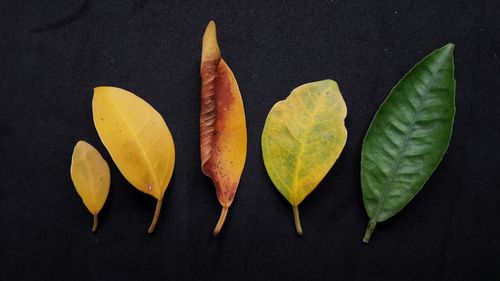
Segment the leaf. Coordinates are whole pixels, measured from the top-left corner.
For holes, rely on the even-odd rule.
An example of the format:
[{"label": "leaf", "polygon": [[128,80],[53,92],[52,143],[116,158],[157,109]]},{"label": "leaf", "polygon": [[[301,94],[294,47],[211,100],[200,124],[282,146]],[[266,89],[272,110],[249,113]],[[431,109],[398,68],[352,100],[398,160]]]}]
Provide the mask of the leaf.
[{"label": "leaf", "polygon": [[361,181],[364,205],[370,220],[363,242],[368,242],[377,222],[382,222],[395,215],[416,195],[439,164],[449,144],[455,112],[455,87],[453,57],[453,44],[448,44],[430,54],[411,69],[392,90],[375,115],[366,135],[362,146],[361,169]]},{"label": "leaf", "polygon": [[87,208],[94,217],[94,222],[92,230],[94,232],[96,231],[98,223],[98,214],[102,208],[108,196],[110,185],[110,171],[107,163],[96,149],[85,141],[79,141],[75,146],[73,151],[70,171],[72,180],[76,190]]},{"label": "leaf", "polygon": [[122,89],[113,87],[98,87],[94,89],[93,106],[93,115],[94,123],[100,138],[123,176],[137,189],[158,199],[154,217],[148,230],[148,234],[154,230],[160,211],[163,197],[172,175],[175,161],[175,150],[173,140],[165,121],[155,109],[145,101],[132,93]]},{"label": "leaf", "polygon": [[286,100],[280,101],[273,106],[266,120],[262,136],[262,149],[265,166],[272,181],[281,194],[289,201],[293,208],[296,230],[298,234],[302,234],[298,209],[298,205],[313,191],[335,163],[344,147],[347,137],[347,131],[343,122],[347,113],[347,109],[336,82],[332,80],[324,80],[316,82],[305,84],[293,90]]},{"label": "leaf", "polygon": [[225,220],[229,208],[233,201],[245,163],[247,146],[247,138],[245,114],[242,100],[237,82],[232,72],[221,56],[217,40],[215,23],[211,20],[205,31],[203,38],[201,65],[201,81],[202,79],[200,126],[200,143],[202,172],[213,180],[216,189],[217,197],[222,207],[222,211],[214,232],[214,236],[220,232]]}]

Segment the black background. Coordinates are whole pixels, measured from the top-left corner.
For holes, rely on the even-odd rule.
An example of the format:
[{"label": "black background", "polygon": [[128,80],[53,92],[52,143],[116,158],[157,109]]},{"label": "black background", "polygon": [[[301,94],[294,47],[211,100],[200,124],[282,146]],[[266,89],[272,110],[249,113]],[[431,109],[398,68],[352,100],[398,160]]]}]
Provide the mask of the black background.
[{"label": "black background", "polygon": [[[500,5],[499,1],[261,1],[68,1],[2,1],[0,12],[0,166],[0,280],[381,280],[500,280],[500,218],[499,151],[500,125],[498,121],[500,78]],[[369,245],[360,242],[368,219],[363,208],[360,188],[359,169],[361,141],[377,108],[393,86],[420,58],[449,42],[454,42],[457,89],[457,113],[450,147],[439,168],[407,208],[387,222],[379,224]],[[286,97],[292,89],[304,83],[329,78],[337,81],[348,107],[348,141],[340,159],[319,186],[301,205],[304,236],[299,238],[294,232],[291,208],[269,181],[261,158],[260,137],[267,113],[275,102]],[[145,234],[154,210],[155,200],[136,190],[124,180],[97,136],[92,120],[91,107],[92,89],[101,84],[125,88],[144,98],[163,115],[173,135],[177,153],[174,176],[167,191],[157,231],[152,235]],[[199,157],[200,63],[201,36],[210,18],[217,21],[220,49],[236,76],[245,103],[248,127],[248,157],[238,192],[221,237],[211,236],[220,211],[211,180],[201,174]],[[69,174],[71,151],[79,138],[96,146],[111,166],[112,181],[109,198],[100,215],[101,223],[97,233],[91,234],[91,218],[74,189]]]}]

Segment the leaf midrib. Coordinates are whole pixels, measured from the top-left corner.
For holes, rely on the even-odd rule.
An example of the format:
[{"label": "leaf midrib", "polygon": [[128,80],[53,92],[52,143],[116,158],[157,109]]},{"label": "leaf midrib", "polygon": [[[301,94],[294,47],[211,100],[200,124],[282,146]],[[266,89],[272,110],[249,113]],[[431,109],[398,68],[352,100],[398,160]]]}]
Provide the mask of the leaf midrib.
[{"label": "leaf midrib", "polygon": [[[305,146],[303,142],[296,138],[299,144],[299,149],[297,154],[298,158],[297,159],[297,163],[295,166],[293,174],[292,198],[292,205],[296,207],[296,200],[297,184],[298,174],[302,167],[302,158],[301,156],[304,152],[304,148]],[[306,110],[312,117],[313,122],[310,123],[314,123],[314,117],[316,114],[318,106],[319,103],[320,105],[320,101],[318,101],[318,102],[314,104],[314,107],[312,111],[310,111],[305,107]],[[303,135],[308,136],[311,126],[308,126]],[[322,101],[324,95],[320,95]],[[287,125],[287,129],[290,130],[288,127]],[[302,104],[302,99],[301,102]],[[307,139],[306,137],[304,138]]]},{"label": "leaf midrib", "polygon": [[[124,114],[112,101],[111,104],[114,108],[122,120],[122,122],[127,125],[126,127],[130,133],[136,141],[135,143],[136,143],[143,155],[145,159],[151,174],[153,177],[155,181],[156,188],[160,188],[156,173],[154,173],[153,165],[152,164],[150,160],[146,151],[142,145],[140,140],[138,136],[135,132],[135,131],[131,129],[127,122],[123,122],[123,121],[127,120]],[[145,190],[151,191],[153,190],[148,190],[147,186]],[[148,113],[148,118],[150,118],[150,116]]]},{"label": "leaf midrib", "polygon": [[[427,88],[421,96],[420,102],[416,112],[414,116],[409,130],[405,138],[405,140],[401,149],[397,160],[396,165],[387,184],[388,187],[384,191],[382,199],[378,206],[374,216],[373,215],[373,220],[377,221],[379,215],[382,207],[387,199],[387,195],[392,188],[395,176],[398,169],[404,153],[412,133],[413,133],[415,124],[422,110],[424,102],[425,96],[427,96],[434,83],[436,79],[436,74],[441,71],[445,61],[443,61],[439,66],[437,71],[432,72],[432,80],[428,84]],[[412,86],[415,87],[413,83],[412,82]]]}]

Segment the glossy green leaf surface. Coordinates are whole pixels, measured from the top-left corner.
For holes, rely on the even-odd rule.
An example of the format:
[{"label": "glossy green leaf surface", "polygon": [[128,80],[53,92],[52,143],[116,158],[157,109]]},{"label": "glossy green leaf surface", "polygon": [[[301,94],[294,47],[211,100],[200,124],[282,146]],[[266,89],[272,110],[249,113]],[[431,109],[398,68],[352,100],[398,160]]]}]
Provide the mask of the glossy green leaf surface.
[{"label": "glossy green leaf surface", "polygon": [[440,162],[447,149],[451,136],[455,110],[455,86],[453,56],[454,44],[449,44],[436,50],[414,66],[392,90],[375,115],[366,135],[362,146],[361,161],[361,181],[364,205],[370,220],[363,242],[368,242],[377,222],[382,222],[393,216],[406,206],[421,189]]},{"label": "glossy green leaf surface", "polygon": [[337,84],[332,80],[324,80],[305,84],[293,90],[287,99],[280,101],[273,106],[266,120],[262,136],[262,147],[263,157],[266,169],[272,181],[281,194],[289,201],[293,208],[297,234],[302,234],[297,206],[314,190],[331,168],[339,156],[345,144],[347,136],[347,131],[344,125],[347,109]]}]

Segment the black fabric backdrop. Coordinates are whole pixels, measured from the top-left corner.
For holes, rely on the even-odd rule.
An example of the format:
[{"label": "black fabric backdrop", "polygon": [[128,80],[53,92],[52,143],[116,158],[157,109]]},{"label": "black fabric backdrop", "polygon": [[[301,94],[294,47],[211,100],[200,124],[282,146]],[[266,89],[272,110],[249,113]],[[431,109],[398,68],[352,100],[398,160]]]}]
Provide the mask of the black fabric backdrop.
[{"label": "black fabric backdrop", "polygon": [[[500,79],[500,3],[496,1],[261,1],[93,1],[2,1],[0,12],[0,180],[0,280],[380,280],[500,280],[500,208],[499,161],[500,124],[498,120]],[[393,86],[420,58],[449,42],[456,43],[457,113],[450,147],[439,168],[405,210],[385,223],[379,224],[369,245],[360,242],[368,220],[363,208],[359,175],[361,141],[377,108]],[[319,186],[300,206],[305,235],[299,238],[294,232],[291,207],[274,188],[266,173],[261,156],[260,138],[266,115],[274,103],[286,97],[299,84],[329,78],[338,82],[348,107],[348,141],[340,159]],[[155,200],[134,189],[124,180],[97,136],[91,116],[92,89],[100,84],[123,87],[144,98],[164,116],[174,137],[177,154],[174,176],[167,191],[157,231],[152,235],[145,234],[154,210]],[[199,146],[200,77],[199,72],[201,37],[210,18],[217,22],[221,51],[237,77],[246,108],[249,141],[247,161],[238,192],[221,237],[211,236],[220,211],[213,185],[200,171]],[[71,151],[79,138],[96,146],[111,166],[112,182],[108,200],[100,215],[101,223],[97,233],[91,233],[91,218],[74,189],[69,174]]]}]

